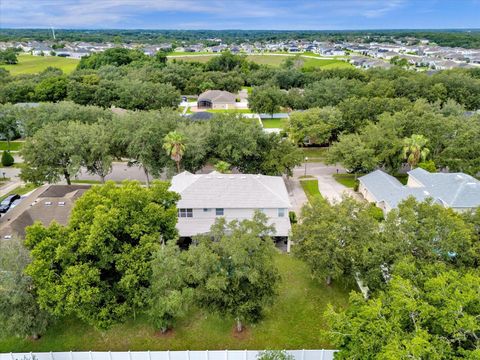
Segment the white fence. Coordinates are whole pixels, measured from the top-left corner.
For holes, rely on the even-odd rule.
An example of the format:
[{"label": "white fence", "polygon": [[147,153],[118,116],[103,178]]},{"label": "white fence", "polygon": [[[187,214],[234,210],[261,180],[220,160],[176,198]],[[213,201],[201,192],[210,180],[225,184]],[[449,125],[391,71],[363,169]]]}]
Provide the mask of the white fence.
[{"label": "white fence", "polygon": [[[256,360],[257,356],[260,351],[254,350],[234,350],[212,351],[150,351],[106,352],[50,352],[28,353],[0,353],[0,360]],[[333,360],[336,350],[287,350],[287,352],[294,356],[295,360]]]}]

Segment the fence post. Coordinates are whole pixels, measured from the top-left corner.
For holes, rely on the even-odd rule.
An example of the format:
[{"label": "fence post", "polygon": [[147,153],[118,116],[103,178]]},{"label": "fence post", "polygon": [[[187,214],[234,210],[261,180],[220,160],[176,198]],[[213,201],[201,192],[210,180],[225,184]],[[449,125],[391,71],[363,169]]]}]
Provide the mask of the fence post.
[{"label": "fence post", "polygon": [[207,349],[205,353],[206,355],[206,360],[209,360],[209,352]]},{"label": "fence post", "polygon": [[300,359],[304,360],[305,358],[305,349],[302,349],[302,358]]},{"label": "fence post", "polygon": [[189,350],[186,351],[187,359],[188,360],[190,360],[190,355]]},{"label": "fence post", "polygon": [[89,359],[92,360],[93,360],[92,353],[93,352],[89,351]]},{"label": "fence post", "polygon": [[128,352],[129,356],[129,360],[132,360],[131,353],[130,349]]},{"label": "fence post", "polygon": [[167,352],[168,360],[170,360],[170,350],[167,350]]},{"label": "fence post", "polygon": [[70,360],[73,360],[73,354],[71,350],[70,353]]},{"label": "fence post", "polygon": [[110,350],[109,353],[109,359],[112,360],[112,355]]},{"label": "fence post", "polygon": [[244,360],[247,360],[248,358],[248,353],[246,349],[245,348],[244,355]]},{"label": "fence post", "polygon": [[325,350],[323,348],[321,351],[321,360],[325,360],[324,359]]},{"label": "fence post", "polygon": [[228,350],[225,350],[225,360],[228,360]]},{"label": "fence post", "polygon": [[50,352],[50,359],[53,360],[54,360],[53,354],[54,353]]},{"label": "fence post", "polygon": [[33,352],[30,352],[30,360],[34,360],[33,356]]},{"label": "fence post", "polygon": [[151,354],[149,349],[148,351],[148,356],[149,360],[151,360]]},{"label": "fence post", "polygon": [[10,352],[11,358],[11,360],[15,360],[12,352]]}]

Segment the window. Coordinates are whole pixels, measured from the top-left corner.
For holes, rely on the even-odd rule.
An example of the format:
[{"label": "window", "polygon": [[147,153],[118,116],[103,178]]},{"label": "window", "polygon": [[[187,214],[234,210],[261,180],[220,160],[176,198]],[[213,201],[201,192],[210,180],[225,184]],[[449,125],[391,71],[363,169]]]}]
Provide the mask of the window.
[{"label": "window", "polygon": [[217,208],[215,209],[216,215],[217,216],[223,216],[224,214],[224,209],[222,208]]},{"label": "window", "polygon": [[208,208],[203,208],[203,212],[208,212],[211,210]]},{"label": "window", "polygon": [[192,218],[193,216],[193,209],[178,209],[178,217],[183,218],[188,218],[186,217]]},{"label": "window", "polygon": [[278,217],[284,217],[285,215],[285,209],[283,208],[279,208],[278,211]]}]

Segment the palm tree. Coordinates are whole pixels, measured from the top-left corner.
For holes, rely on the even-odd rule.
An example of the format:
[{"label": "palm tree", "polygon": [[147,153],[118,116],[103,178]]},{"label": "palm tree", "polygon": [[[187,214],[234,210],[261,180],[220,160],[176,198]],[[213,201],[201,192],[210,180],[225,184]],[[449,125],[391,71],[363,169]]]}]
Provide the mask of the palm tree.
[{"label": "palm tree", "polygon": [[403,141],[403,158],[406,159],[410,166],[410,169],[413,169],[421,160],[425,161],[425,160],[428,155],[430,151],[426,146],[429,140],[422,135],[413,134],[410,138],[405,138]]},{"label": "palm tree", "polygon": [[177,166],[177,172],[180,173],[180,163],[185,151],[186,146],[185,145],[185,136],[175,131],[172,131],[165,136],[164,141],[163,147],[171,158],[171,159],[175,161]]}]

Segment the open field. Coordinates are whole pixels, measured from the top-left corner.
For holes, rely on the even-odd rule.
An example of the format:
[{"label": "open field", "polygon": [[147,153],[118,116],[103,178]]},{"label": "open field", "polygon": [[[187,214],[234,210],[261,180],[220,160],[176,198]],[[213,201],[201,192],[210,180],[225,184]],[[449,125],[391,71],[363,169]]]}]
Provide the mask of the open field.
[{"label": "open field", "polygon": [[288,254],[277,254],[276,262],[282,277],[276,301],[266,312],[264,320],[255,325],[248,326],[242,334],[233,333],[234,320],[193,310],[179,321],[173,332],[163,336],[156,335],[151,327],[141,318],[102,332],[96,330],[75,319],[65,319],[54,324],[42,338],[36,341],[17,338],[0,339],[0,352],[89,350],[96,351],[154,350],[253,349],[274,349],[331,348],[331,345],[322,332],[325,328],[324,312],[328,303],[345,308],[348,302],[348,294],[351,289],[341,286],[326,286],[312,279],[306,264]]},{"label": "open field", "polygon": [[18,56],[18,64],[12,65],[0,65],[0,67],[4,68],[9,71],[10,71],[11,75],[27,74],[31,74],[38,73],[44,70],[49,67],[54,67],[59,68],[65,73],[69,73],[73,71],[76,67],[79,61],[78,59],[65,58],[61,57],[47,56],[37,56],[22,54]]},{"label": "open field", "polygon": [[[339,68],[352,67],[352,65],[337,59],[318,59],[302,57],[302,60],[304,60],[304,67],[309,68],[314,68],[318,67],[327,69],[332,68]],[[278,54],[272,54],[270,55],[266,54],[261,55],[248,55],[247,58],[249,60],[259,64],[269,65],[277,67],[281,65],[287,58],[292,57],[287,55],[283,56]],[[174,59],[186,61],[193,61],[205,63],[209,61],[212,57],[217,55],[206,56],[186,55],[180,57],[170,58],[170,60]]]},{"label": "open field", "polygon": [[321,196],[320,191],[319,193],[318,180],[316,179],[314,180],[301,180],[300,182],[303,189],[309,201],[313,198],[317,196]]}]

